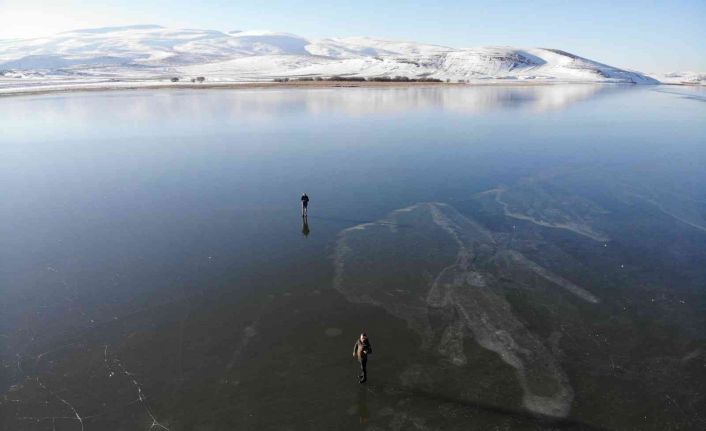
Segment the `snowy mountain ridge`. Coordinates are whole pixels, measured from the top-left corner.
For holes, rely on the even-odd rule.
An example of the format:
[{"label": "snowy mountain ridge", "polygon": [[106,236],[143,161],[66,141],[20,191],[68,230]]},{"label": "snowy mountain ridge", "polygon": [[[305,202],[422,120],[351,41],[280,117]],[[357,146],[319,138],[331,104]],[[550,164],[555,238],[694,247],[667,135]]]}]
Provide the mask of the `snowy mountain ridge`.
[{"label": "snowy mountain ridge", "polygon": [[368,78],[401,76],[416,79],[424,78],[466,82],[520,80],[544,82],[593,82],[657,84],[658,80],[637,72],[620,69],[555,49],[542,48],[522,49],[507,47],[456,48],[411,42],[391,41],[365,37],[310,39],[291,34],[265,31],[236,31],[226,32],[196,29],[170,29],[155,25],[130,26],[75,30],[44,38],[0,40],[0,79],[87,79],[103,78],[147,80],[204,76],[210,82],[266,81],[284,78],[290,79],[334,76]]}]

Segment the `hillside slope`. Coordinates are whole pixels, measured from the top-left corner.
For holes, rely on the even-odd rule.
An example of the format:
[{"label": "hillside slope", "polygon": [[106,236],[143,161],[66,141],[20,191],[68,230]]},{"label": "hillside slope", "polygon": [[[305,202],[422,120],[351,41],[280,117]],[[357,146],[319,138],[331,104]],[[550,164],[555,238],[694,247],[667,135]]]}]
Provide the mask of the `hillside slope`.
[{"label": "hillside slope", "polygon": [[206,76],[209,81],[257,81],[287,78],[343,76],[350,77],[388,77],[429,78],[458,81],[530,80],[552,82],[602,82],[656,84],[657,80],[639,73],[612,67],[559,50],[542,48],[520,49],[509,47],[454,48],[410,42],[398,42],[363,37],[323,39],[309,39],[286,33],[264,32],[226,32],[194,29],[170,29],[152,25],[132,26],[79,30],[58,34],[49,38],[0,40],[0,73],[7,79],[109,78],[128,79],[162,79],[172,77]]}]

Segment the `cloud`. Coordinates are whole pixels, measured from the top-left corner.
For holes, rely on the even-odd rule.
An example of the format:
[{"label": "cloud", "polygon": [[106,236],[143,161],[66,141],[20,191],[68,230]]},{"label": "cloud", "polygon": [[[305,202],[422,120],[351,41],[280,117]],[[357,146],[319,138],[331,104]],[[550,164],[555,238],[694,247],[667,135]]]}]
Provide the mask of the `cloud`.
[{"label": "cloud", "polygon": [[83,5],[75,1],[47,1],[25,0],[21,1],[15,0],[0,0],[0,38],[24,38],[48,36],[60,32],[80,28],[125,24],[129,23],[121,19],[120,14],[116,11],[109,7],[96,8]]}]

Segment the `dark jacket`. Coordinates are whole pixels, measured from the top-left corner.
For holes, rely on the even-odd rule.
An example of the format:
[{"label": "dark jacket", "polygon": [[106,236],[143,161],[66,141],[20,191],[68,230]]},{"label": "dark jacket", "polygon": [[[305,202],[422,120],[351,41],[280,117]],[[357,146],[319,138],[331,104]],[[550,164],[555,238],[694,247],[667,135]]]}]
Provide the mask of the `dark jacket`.
[{"label": "dark jacket", "polygon": [[367,355],[372,354],[372,348],[369,339],[367,339],[363,342],[358,338],[354,344],[353,353],[359,361],[367,359]]}]

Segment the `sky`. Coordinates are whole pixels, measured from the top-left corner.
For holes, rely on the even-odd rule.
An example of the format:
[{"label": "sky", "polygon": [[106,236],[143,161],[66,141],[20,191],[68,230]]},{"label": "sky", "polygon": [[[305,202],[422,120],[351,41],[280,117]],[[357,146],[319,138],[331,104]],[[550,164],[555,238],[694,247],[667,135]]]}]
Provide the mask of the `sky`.
[{"label": "sky", "polygon": [[706,0],[644,1],[624,0],[561,1],[555,0],[519,1],[431,0],[422,1],[366,0],[335,2],[328,0],[304,0],[294,1],[272,0],[247,1],[229,0],[0,0],[0,39],[46,36],[73,29],[136,24],[157,24],[169,27],[223,30],[269,30],[287,32],[310,38],[364,36],[413,41],[457,47],[504,45],[522,48],[541,47],[557,48],[614,66],[647,72],[692,71],[706,72]]}]

